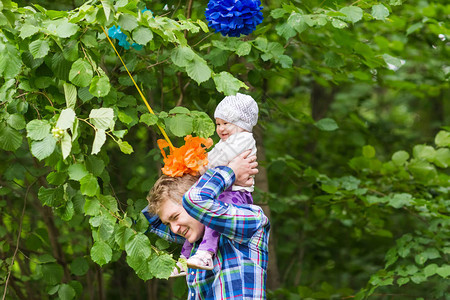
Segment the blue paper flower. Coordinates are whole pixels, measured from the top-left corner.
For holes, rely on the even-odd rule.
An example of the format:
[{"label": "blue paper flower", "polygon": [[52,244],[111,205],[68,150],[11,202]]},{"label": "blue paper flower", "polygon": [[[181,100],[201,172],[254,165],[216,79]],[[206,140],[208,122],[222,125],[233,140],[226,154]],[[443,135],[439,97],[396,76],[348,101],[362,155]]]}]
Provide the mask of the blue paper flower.
[{"label": "blue paper flower", "polygon": [[127,36],[121,31],[120,26],[116,27],[115,25],[108,29],[108,36],[113,39],[116,39],[120,42],[118,44],[124,48],[124,49],[129,50],[130,46],[139,51],[143,48],[143,45],[138,44],[134,42],[131,46],[130,44],[127,40]]},{"label": "blue paper flower", "polygon": [[259,0],[210,0],[205,13],[206,18],[208,21],[208,25],[224,36],[237,37],[242,34],[247,35],[254,31],[257,25],[261,23],[263,19],[261,1]]}]

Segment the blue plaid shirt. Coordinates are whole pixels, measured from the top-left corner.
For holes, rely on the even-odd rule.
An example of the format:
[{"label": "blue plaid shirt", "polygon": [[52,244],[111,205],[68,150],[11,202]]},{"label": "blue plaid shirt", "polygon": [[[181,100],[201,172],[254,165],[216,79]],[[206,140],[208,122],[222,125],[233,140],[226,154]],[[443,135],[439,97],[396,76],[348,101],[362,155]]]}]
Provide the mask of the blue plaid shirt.
[{"label": "blue plaid shirt", "polygon": [[[268,243],[270,223],[260,207],[253,205],[244,205],[240,206],[219,202],[217,199],[219,194],[234,183],[235,176],[232,170],[227,167],[221,166],[207,171],[183,197],[183,206],[192,217],[221,234],[217,253],[214,257],[214,269],[210,271],[193,269],[188,269],[187,282],[189,292],[188,299],[266,299],[266,278],[268,258]],[[149,230],[168,240],[180,243],[185,242],[183,238],[171,232],[156,215],[150,215],[145,207],[143,212],[151,225]],[[198,248],[200,241],[194,244],[193,252]]]}]

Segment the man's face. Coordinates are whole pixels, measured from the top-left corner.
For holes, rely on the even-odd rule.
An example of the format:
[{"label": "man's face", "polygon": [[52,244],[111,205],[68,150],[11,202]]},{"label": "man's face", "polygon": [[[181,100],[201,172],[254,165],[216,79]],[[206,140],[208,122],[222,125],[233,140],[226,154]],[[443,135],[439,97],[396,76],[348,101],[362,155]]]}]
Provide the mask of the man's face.
[{"label": "man's face", "polygon": [[204,231],[204,225],[195,219],[190,216],[186,211],[181,204],[175,203],[177,202],[167,199],[161,204],[158,214],[161,220],[165,225],[170,226],[171,231],[174,233],[184,237],[191,243],[198,241],[203,235]]}]

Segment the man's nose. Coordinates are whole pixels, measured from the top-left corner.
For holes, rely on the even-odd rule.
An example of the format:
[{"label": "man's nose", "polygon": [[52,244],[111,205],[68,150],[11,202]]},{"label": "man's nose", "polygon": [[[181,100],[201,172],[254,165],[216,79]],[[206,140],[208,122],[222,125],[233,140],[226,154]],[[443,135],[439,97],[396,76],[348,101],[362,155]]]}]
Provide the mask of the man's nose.
[{"label": "man's nose", "polygon": [[171,222],[170,227],[171,231],[174,233],[178,234],[178,231],[180,227],[176,224],[172,223]]}]

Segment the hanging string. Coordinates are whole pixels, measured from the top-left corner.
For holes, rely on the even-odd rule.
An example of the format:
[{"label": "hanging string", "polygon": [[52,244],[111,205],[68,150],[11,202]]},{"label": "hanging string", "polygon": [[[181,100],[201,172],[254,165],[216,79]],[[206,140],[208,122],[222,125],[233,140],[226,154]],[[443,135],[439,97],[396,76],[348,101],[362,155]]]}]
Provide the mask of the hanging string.
[{"label": "hanging string", "polygon": [[[155,115],[155,114],[150,106],[147,101],[145,97],[138,86],[125,64],[122,58],[114,45],[114,44],[109,37],[103,26],[101,26],[102,29],[106,37],[113,48],[115,52],[119,58],[128,74],[135,86],[148,109],[151,114]],[[161,126],[157,125],[163,135],[165,139],[168,143],[171,150],[174,148],[173,145],[170,140],[165,131]]]}]

